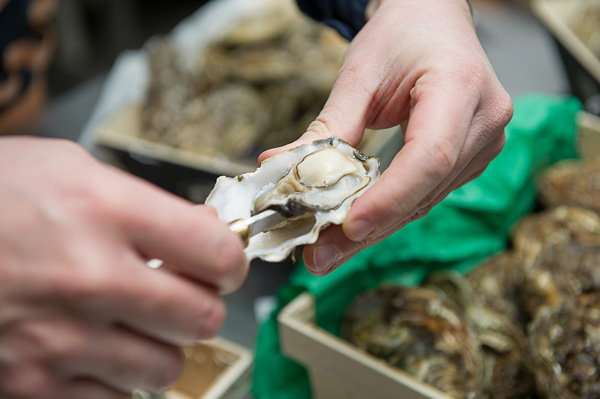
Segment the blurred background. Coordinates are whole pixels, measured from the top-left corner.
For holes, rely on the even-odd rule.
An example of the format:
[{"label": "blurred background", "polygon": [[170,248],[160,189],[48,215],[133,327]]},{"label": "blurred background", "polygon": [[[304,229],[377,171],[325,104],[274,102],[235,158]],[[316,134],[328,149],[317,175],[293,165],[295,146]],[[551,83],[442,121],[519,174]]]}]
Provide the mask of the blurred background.
[{"label": "blurred background", "polygon": [[59,8],[55,19],[59,30],[59,37],[57,51],[49,72],[50,97],[57,97],[87,80],[106,72],[111,67],[119,53],[127,49],[140,48],[149,37],[159,34],[167,34],[178,22],[198,9],[206,1],[172,0],[64,0],[59,2]]},{"label": "blurred background", "polygon": [[[55,20],[59,34],[58,46],[49,71],[48,85],[50,101],[42,123],[24,131],[44,136],[58,136],[77,140],[98,98],[103,82],[119,54],[128,49],[139,49],[150,37],[168,33],[183,19],[201,7],[206,1],[168,0],[60,0]],[[479,36],[490,59],[500,79],[512,96],[528,92],[559,93],[570,93],[571,89],[558,46],[548,31],[531,13],[528,1],[472,0],[476,15]]]},{"label": "blurred background", "polygon": [[[78,141],[95,108],[118,56],[129,50],[140,50],[152,36],[169,34],[176,25],[205,5],[205,1],[172,0],[64,0],[59,2],[55,20],[58,31],[58,44],[48,72],[48,101],[39,121],[32,126],[23,127],[23,132],[48,137],[61,137]],[[529,93],[568,94],[573,92],[565,64],[565,58],[551,33],[530,10],[529,1],[472,0],[478,34],[485,50],[504,86],[513,97]],[[224,336],[249,347],[254,343],[257,321],[263,305],[286,279],[292,269],[291,262],[275,267],[257,262],[253,267],[247,283],[240,292],[228,297],[229,315],[223,332]],[[176,193],[200,202],[214,183],[215,174],[142,156],[130,151],[117,151],[118,157],[112,159],[115,163]],[[400,144],[394,142],[393,150]]]}]

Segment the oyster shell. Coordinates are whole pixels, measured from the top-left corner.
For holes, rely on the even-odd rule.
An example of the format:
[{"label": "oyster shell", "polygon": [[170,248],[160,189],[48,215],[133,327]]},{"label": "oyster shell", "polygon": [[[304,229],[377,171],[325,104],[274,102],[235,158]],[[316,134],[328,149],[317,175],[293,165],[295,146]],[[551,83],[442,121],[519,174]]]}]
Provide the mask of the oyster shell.
[{"label": "oyster shell", "polygon": [[529,345],[532,356],[534,372],[538,388],[544,397],[562,399],[589,398],[599,398],[600,388],[600,312],[598,300],[598,295],[583,295],[576,304],[567,303],[555,308],[545,307],[537,313],[535,318],[529,327]]},{"label": "oyster shell", "polygon": [[358,296],[347,310],[342,327],[342,337],[362,349],[413,375],[416,379],[432,386],[456,398],[481,398],[483,381],[485,376],[483,361],[475,333],[470,323],[450,299],[439,289],[422,287],[410,288],[383,286]]},{"label": "oyster shell", "polygon": [[520,287],[524,278],[521,258],[518,254],[507,251],[503,251],[493,256],[467,274],[466,278],[475,293],[476,300],[486,307],[509,318],[512,323],[520,325],[524,324],[518,306],[518,296]]},{"label": "oyster shell", "polygon": [[217,211],[220,219],[229,223],[239,219],[244,219],[267,209],[276,209],[291,218],[267,232],[262,232],[251,238],[245,252],[249,259],[259,257],[265,261],[276,262],[284,260],[297,246],[316,242],[319,232],[331,224],[342,224],[354,200],[375,183],[379,176],[379,161],[375,158],[365,156],[343,140],[333,137],[329,139],[316,141],[277,155],[267,160],[254,172],[245,174],[232,178],[221,176],[206,201],[206,205],[213,206]]},{"label": "oyster shell", "polygon": [[440,288],[458,305],[474,328],[484,357],[484,369],[486,378],[481,387],[489,399],[506,399],[527,397],[535,393],[535,386],[526,365],[527,358],[525,334],[519,323],[518,307],[509,299],[514,298],[519,279],[513,275],[512,270],[517,269],[514,256],[504,251],[492,258],[466,276],[452,270],[433,273],[424,280],[424,284]]},{"label": "oyster shell", "polygon": [[591,161],[571,160],[567,160],[559,163],[551,168],[540,177],[539,184],[539,193],[541,201],[548,206],[568,205],[585,208],[600,212],[600,160]]},{"label": "oyster shell", "polygon": [[520,294],[522,309],[529,318],[533,318],[537,310],[543,306],[555,307],[567,301],[572,301],[583,293],[600,289],[600,228],[600,216],[594,212],[586,209],[563,206],[524,218],[514,231],[514,249],[524,255],[524,280],[520,290]]}]

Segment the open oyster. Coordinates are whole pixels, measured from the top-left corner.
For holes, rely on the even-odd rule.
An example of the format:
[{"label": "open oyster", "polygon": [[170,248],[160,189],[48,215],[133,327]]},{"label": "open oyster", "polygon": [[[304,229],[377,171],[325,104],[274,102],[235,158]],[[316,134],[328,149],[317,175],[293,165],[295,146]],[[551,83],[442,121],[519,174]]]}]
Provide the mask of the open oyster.
[{"label": "open oyster", "polygon": [[343,140],[334,137],[316,141],[277,155],[267,160],[254,172],[231,178],[220,176],[205,205],[213,206],[217,211],[220,219],[226,222],[244,219],[267,209],[276,209],[291,218],[267,232],[260,233],[251,238],[245,252],[249,259],[260,258],[267,261],[276,262],[284,260],[297,246],[316,242],[320,231],[331,224],[342,224],[354,200],[375,183],[379,176],[379,161],[375,158],[365,156]]}]

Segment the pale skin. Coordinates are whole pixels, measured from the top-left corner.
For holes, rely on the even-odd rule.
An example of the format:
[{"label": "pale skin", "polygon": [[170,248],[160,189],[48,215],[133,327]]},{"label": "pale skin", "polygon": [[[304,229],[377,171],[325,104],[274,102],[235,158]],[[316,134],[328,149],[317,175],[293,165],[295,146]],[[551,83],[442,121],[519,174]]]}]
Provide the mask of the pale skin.
[{"label": "pale skin", "polygon": [[[225,308],[219,294],[234,291],[244,280],[248,267],[239,238],[208,208],[196,206],[113,168],[100,164],[74,144],[56,139],[0,138],[0,332],[0,397],[10,399],[82,399],[129,398],[133,388],[160,390],[173,384],[181,371],[182,363],[178,347],[215,335],[224,319]],[[478,41],[465,0],[372,0],[367,11],[368,23],[351,44],[326,107],[296,145],[334,134],[355,145],[361,140],[365,128],[381,128],[405,124],[405,144],[379,182],[355,203],[345,224],[325,230],[317,243],[304,249],[306,267],[315,274],[327,274],[363,248],[375,244],[413,220],[423,216],[450,191],[479,175],[504,144],[504,128],[512,116],[512,102],[498,81]],[[151,270],[144,263],[153,257],[167,261],[163,268]],[[286,148],[263,153],[262,160]]]},{"label": "pale skin", "polygon": [[344,225],[331,227],[321,233],[317,243],[305,247],[303,257],[307,270],[317,275],[328,274],[363,249],[379,242],[412,221],[421,218],[453,190],[480,175],[504,146],[504,129],[512,117],[513,109],[511,99],[499,82],[477,38],[466,0],[370,0],[366,14],[368,22],[351,43],[329,98],[321,113],[299,140],[287,146],[267,151],[260,156],[260,161],[290,148],[318,139],[335,135],[356,146],[361,141],[365,128],[379,129],[402,125],[405,143],[379,181],[354,203]]},{"label": "pale skin", "polygon": [[[99,163],[75,144],[59,140],[16,137],[0,139],[0,255],[0,397],[10,399],[97,399],[130,398],[133,388],[160,390],[173,385],[182,370],[182,359],[178,348],[215,335],[223,322],[225,308],[220,295],[238,289],[246,276],[248,265],[240,239],[219,221],[211,208],[196,206],[129,175]],[[146,267],[146,261],[152,258],[164,259],[165,267],[155,270]]]}]

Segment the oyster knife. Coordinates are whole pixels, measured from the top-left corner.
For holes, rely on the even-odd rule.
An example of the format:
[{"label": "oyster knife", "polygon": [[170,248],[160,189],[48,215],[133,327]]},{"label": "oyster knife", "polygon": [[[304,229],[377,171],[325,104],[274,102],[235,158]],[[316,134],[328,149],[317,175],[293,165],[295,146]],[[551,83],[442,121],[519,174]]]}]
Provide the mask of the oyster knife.
[{"label": "oyster knife", "polygon": [[282,222],[288,218],[275,210],[267,210],[245,219],[241,219],[231,222],[229,226],[231,230],[239,235],[246,246],[248,243],[250,238]]}]

